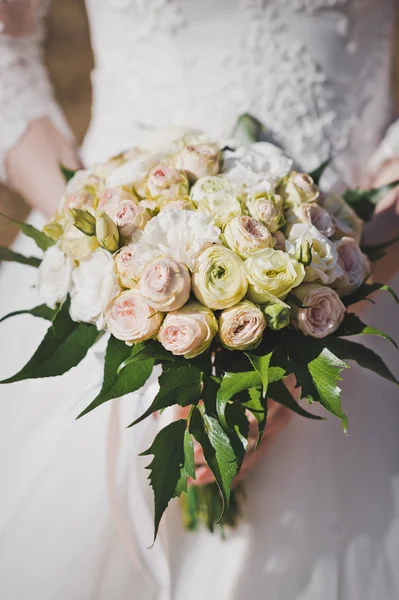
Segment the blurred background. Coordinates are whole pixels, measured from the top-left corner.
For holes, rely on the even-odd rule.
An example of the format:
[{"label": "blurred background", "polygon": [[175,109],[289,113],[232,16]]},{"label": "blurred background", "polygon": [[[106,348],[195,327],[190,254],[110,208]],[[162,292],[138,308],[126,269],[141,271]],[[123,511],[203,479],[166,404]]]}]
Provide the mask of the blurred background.
[{"label": "blurred background", "polygon": [[[89,77],[93,64],[87,19],[83,0],[52,0],[48,21],[48,35],[46,43],[46,60],[53,82],[56,96],[63,108],[79,144],[82,140],[89,123],[90,115],[91,94]],[[29,209],[21,198],[4,187],[0,187],[0,211],[20,221],[26,219]],[[397,25],[396,47],[392,50],[395,54],[394,67],[392,74],[397,106],[399,112],[399,18]],[[0,218],[0,245],[5,246],[9,245],[16,234],[16,228],[12,227],[6,220]]]}]

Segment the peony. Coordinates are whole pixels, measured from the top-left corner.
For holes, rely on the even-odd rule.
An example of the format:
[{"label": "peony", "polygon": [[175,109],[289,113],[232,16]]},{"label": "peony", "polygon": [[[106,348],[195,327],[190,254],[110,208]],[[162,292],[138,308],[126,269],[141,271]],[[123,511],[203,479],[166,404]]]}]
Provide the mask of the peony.
[{"label": "peony", "polygon": [[245,261],[245,267],[249,284],[248,291],[248,298],[254,302],[261,304],[266,303],[269,299],[271,294],[276,297],[284,299],[291,290],[303,281],[305,274],[304,267],[286,253],[282,251],[269,248],[257,252]]},{"label": "peony", "polygon": [[248,216],[235,216],[226,226],[224,232],[224,241],[231,249],[243,258],[247,258],[255,252],[263,248],[271,247],[273,244],[273,238],[268,229],[257,220]]},{"label": "peony", "polygon": [[273,233],[279,229],[286,223],[283,214],[283,203],[281,197],[267,192],[254,194],[245,202],[250,215],[262,222]]},{"label": "peony", "polygon": [[294,243],[296,248],[300,247],[304,242],[308,242],[311,249],[311,264],[306,267],[305,282],[319,281],[324,284],[330,284],[343,273],[338,261],[338,254],[335,244],[322,235],[315,227],[310,227],[300,224],[294,224],[291,229],[288,238],[289,242]]},{"label": "peony", "polygon": [[341,297],[354,293],[360,287],[371,271],[371,265],[367,256],[363,253],[355,240],[350,237],[344,237],[336,243],[339,260],[343,273],[340,277],[335,280],[333,286]]},{"label": "peony", "polygon": [[336,229],[335,236],[339,238],[345,236],[352,237],[358,244],[360,243],[363,229],[363,222],[356,213],[345,201],[340,195],[331,195],[326,197],[321,198],[320,203],[330,214],[332,216]]},{"label": "peony", "polygon": [[74,270],[72,275],[73,285],[71,292],[71,303],[70,312],[72,320],[96,324],[99,330],[103,328],[104,322],[104,312],[107,305],[120,291],[116,276],[114,270],[114,264],[111,254],[102,248],[97,248],[89,258],[81,261],[78,267]]},{"label": "peony", "polygon": [[216,310],[227,308],[232,306],[237,303],[245,296],[247,289],[247,282],[245,274],[244,264],[241,258],[231,250],[223,246],[213,246],[201,253],[196,262],[192,278],[192,288],[195,295],[200,302],[209,308]]},{"label": "peony", "polygon": [[66,255],[55,246],[51,246],[45,253],[38,271],[38,276],[37,289],[40,297],[46,305],[55,310],[56,304],[64,302],[70,289],[72,282],[72,274],[74,263],[72,259]]},{"label": "peony", "polygon": [[188,180],[185,174],[174,167],[164,162],[161,162],[151,170],[148,176],[146,189],[148,198],[159,201],[163,201],[186,196],[188,193]]},{"label": "peony", "polygon": [[299,308],[292,304],[293,325],[306,335],[317,338],[323,338],[337,330],[344,318],[346,309],[338,295],[333,289],[317,284],[304,284],[295,289],[293,293],[306,308]]},{"label": "peony", "polygon": [[223,311],[219,318],[219,337],[223,345],[232,350],[242,350],[254,348],[260,343],[266,324],[265,318],[262,312],[256,305],[249,301],[245,300]]},{"label": "peony", "polygon": [[159,258],[148,265],[142,273],[140,281],[140,291],[142,295],[147,301],[150,306],[159,311],[167,312],[176,310],[182,307],[189,299],[191,288],[191,279],[190,274],[186,266],[170,258]]},{"label": "peony", "polygon": [[58,244],[59,249],[69,257],[75,260],[81,260],[88,257],[98,248],[99,244],[95,236],[89,236],[81,232],[74,224],[71,219],[66,225],[62,234],[59,239]]},{"label": "peony", "polygon": [[130,200],[123,200],[114,213],[113,219],[117,226],[121,237],[127,240],[132,236],[134,232],[138,229],[142,230],[150,219],[150,216],[146,208],[139,203],[134,202]]},{"label": "peony", "polygon": [[115,270],[120,282],[121,286],[127,288],[135,288],[138,284],[138,280],[136,272],[134,255],[135,253],[135,246],[133,244],[122,247],[119,251],[114,254]]},{"label": "peony", "polygon": [[275,187],[289,172],[293,161],[285,157],[280,149],[270,143],[262,142],[258,142],[245,146],[241,146],[233,151],[226,151],[224,154],[224,165],[225,176],[245,192],[249,193],[273,191]]},{"label": "peony", "polygon": [[185,171],[190,181],[193,182],[202,177],[211,175],[212,176],[217,174],[219,170],[219,151],[215,145],[202,143],[200,144],[185,146],[177,156],[175,162],[176,167],[181,170]]},{"label": "peony", "polygon": [[277,191],[282,196],[285,208],[290,208],[305,203],[315,202],[319,197],[319,191],[311,176],[305,173],[299,173],[292,171],[279,186]]},{"label": "peony", "polygon": [[135,245],[135,273],[140,274],[149,261],[162,256],[168,256],[186,265],[189,269],[193,268],[197,257],[204,250],[215,243],[219,243],[220,229],[213,225],[211,216],[194,211],[173,211],[169,212],[163,212],[151,219],[145,228],[143,235]]},{"label": "peony", "polygon": [[158,339],[163,346],[169,351],[176,355],[181,355],[187,358],[193,358],[204,352],[210,345],[217,332],[218,326],[216,319],[212,311],[203,306],[199,302],[191,301],[177,311],[171,312],[167,314],[162,326],[158,335]]},{"label": "peony", "polygon": [[137,290],[128,290],[121,293],[109,303],[106,309],[105,316],[106,325],[111,334],[118,339],[132,344],[146,340],[155,336],[159,329],[162,323],[163,317],[161,313],[155,311],[140,294]]},{"label": "peony", "polygon": [[318,204],[314,202],[312,203],[304,203],[295,207],[289,211],[287,218],[287,223],[286,234],[288,234],[293,224],[299,223],[307,225],[309,227],[314,227],[320,231],[326,237],[331,238],[335,232],[336,228],[333,220],[328,211]]}]

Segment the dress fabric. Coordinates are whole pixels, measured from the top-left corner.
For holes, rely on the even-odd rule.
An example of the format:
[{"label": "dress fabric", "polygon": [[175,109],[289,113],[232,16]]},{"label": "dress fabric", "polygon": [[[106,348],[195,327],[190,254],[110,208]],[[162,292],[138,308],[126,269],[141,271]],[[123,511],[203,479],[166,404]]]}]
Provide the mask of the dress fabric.
[{"label": "dress fabric", "polygon": [[[349,417],[349,436],[343,434],[340,423],[332,417],[323,422],[311,422],[295,416],[248,478],[243,524],[224,541],[214,534],[184,532],[180,522],[178,501],[170,504],[159,539],[151,551],[151,492],[145,479],[145,458],[136,459],[138,452],[148,446],[156,424],[124,430],[156,391],[156,377],[143,392],[109,402],[76,423],[75,417],[94,396],[102,376],[100,347],[64,377],[23,382],[0,387],[0,474],[1,478],[0,529],[0,597],[9,600],[155,600],[268,598],[276,600],[389,600],[399,599],[399,482],[398,393],[393,385],[354,367],[344,373],[343,405]],[[368,167],[398,154],[399,125],[393,125],[378,154],[374,154],[393,116],[389,82],[394,0],[118,0],[87,0],[96,65],[93,75],[93,117],[81,154],[88,165],[134,145],[148,128],[191,124],[227,138],[238,114],[249,111],[266,123],[277,142],[305,169],[311,169],[332,154],[335,160],[324,185],[336,186],[361,182],[368,173]],[[0,129],[7,133],[0,141],[0,155],[17,143],[31,119],[47,115],[64,128],[40,61],[39,34],[13,40],[6,32],[0,36],[1,61]],[[48,326],[45,322],[26,315],[0,323],[0,377],[7,377],[21,367],[32,354]],[[6,263],[0,267],[0,315],[39,304],[35,288],[35,270]],[[399,327],[391,297],[382,297],[363,319],[399,338]],[[9,69],[14,60],[35,82],[22,87],[25,98],[38,93],[40,110],[31,112],[25,99],[18,102],[22,71]],[[397,373],[397,355],[379,340],[371,343]],[[17,238],[15,249],[28,255],[36,252],[29,239]],[[20,60],[23,44],[33,45],[32,65]],[[39,226],[42,218],[34,213],[31,221]]]}]

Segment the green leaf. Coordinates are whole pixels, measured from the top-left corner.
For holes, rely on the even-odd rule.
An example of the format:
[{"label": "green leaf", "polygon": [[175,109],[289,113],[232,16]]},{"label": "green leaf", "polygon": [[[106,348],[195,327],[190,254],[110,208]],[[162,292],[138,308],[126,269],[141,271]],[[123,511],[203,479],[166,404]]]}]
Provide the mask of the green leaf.
[{"label": "green leaf", "polygon": [[144,385],[153,370],[154,362],[150,359],[136,363],[133,363],[118,375],[118,367],[127,356],[131,354],[131,348],[121,341],[111,336],[108,342],[104,364],[104,373],[103,382],[101,390],[95,399],[79,414],[77,418],[82,417],[104,403],[112,399],[121,397],[139,389]]},{"label": "green leaf", "polygon": [[15,262],[29,266],[35,267],[39,267],[41,263],[41,259],[33,256],[27,257],[8,248],[0,246],[0,261],[11,262]]},{"label": "green leaf", "polygon": [[313,414],[309,412],[302,408],[289,391],[282,380],[269,385],[269,397],[299,415],[306,418],[316,420],[323,420],[323,417]]},{"label": "green leaf", "polygon": [[81,362],[89,349],[95,342],[99,335],[95,326],[87,323],[77,323],[71,320],[69,313],[70,299],[68,298],[59,311],[40,345],[28,363],[16,374],[0,383],[10,383],[30,379],[57,376],[63,374]]},{"label": "green leaf", "polygon": [[8,220],[17,226],[27,237],[32,238],[40,249],[44,251],[55,244],[56,242],[50,238],[44,233],[33,226],[26,223],[22,223],[11,218],[1,213],[0,212],[0,216]]},{"label": "green leaf", "polygon": [[341,337],[356,335],[367,334],[376,335],[382,337],[391,342],[397,349],[398,346],[391,336],[373,327],[367,325],[362,322],[358,316],[353,313],[346,313],[345,317],[339,329],[335,332],[334,336]]},{"label": "green leaf", "polygon": [[61,164],[60,166],[60,170],[64,178],[66,183],[68,183],[73,177],[77,171],[78,170],[72,170],[68,168]]},{"label": "green leaf", "polygon": [[[137,419],[132,423],[129,427],[137,424],[155,412],[177,404],[183,407],[195,404],[200,400],[202,387],[202,374],[200,370],[191,366],[184,366],[177,369],[172,369],[163,371],[159,378],[160,389],[150,407]],[[135,364],[140,365],[140,362]]]},{"label": "green leaf", "polygon": [[392,239],[386,242],[375,245],[362,246],[361,249],[368,257],[372,262],[374,262],[382,258],[387,254],[386,250],[391,246],[399,241],[399,236],[397,236]]},{"label": "green leaf", "polygon": [[174,495],[175,497],[179,497],[182,492],[187,492],[188,488],[187,483],[188,476],[195,481],[196,475],[195,470],[194,449],[192,437],[187,428],[184,435],[184,463],[178,483],[177,483]]},{"label": "green leaf", "polygon": [[237,121],[232,134],[232,137],[243,144],[248,144],[260,141],[263,135],[267,133],[266,127],[255,117],[248,113],[244,113],[238,117]]},{"label": "green leaf", "polygon": [[368,296],[377,291],[386,291],[392,296],[396,303],[399,303],[399,299],[395,291],[388,285],[375,282],[376,283],[367,283],[365,282],[352,294],[343,298],[343,303],[347,306],[354,304],[362,300],[367,299],[374,303],[374,301],[370,300]]},{"label": "green leaf", "polygon": [[229,506],[231,487],[234,478],[239,471],[240,463],[240,458],[236,454],[229,437],[217,419],[205,414],[202,415],[198,408],[194,407],[190,422],[190,431],[201,446],[207,463],[214,476],[222,496],[222,510],[219,521],[223,518]]},{"label": "green leaf", "polygon": [[186,420],[182,419],[169,424],[158,433],[149,449],[139,455],[142,456],[153,455],[154,457],[151,463],[146,468],[150,470],[149,479],[154,492],[154,543],[157,536],[160,520],[170,501],[176,495],[181,492],[183,488],[182,479],[186,466],[190,469],[191,462],[192,458],[191,454],[187,459],[188,463],[186,463],[185,452],[185,443],[187,446],[186,433]]},{"label": "green leaf", "polygon": [[326,344],[331,351],[342,360],[353,360],[360,366],[367,369],[396,384],[399,384],[398,381],[385,364],[381,357],[372,350],[362,344],[345,339],[328,336],[325,340]]},{"label": "green leaf", "polygon": [[376,206],[381,199],[391,190],[399,185],[399,181],[395,181],[379,188],[373,188],[368,190],[350,189],[346,190],[343,196],[345,200],[355,211],[361,219],[367,221],[371,220]]},{"label": "green leaf", "polygon": [[258,425],[258,435],[255,447],[255,451],[256,450],[263,436],[266,425],[267,419],[267,398],[263,396],[262,392],[260,387],[256,387],[248,389],[249,400],[242,403],[243,407],[250,411],[256,420]]},{"label": "green leaf", "polygon": [[227,372],[223,376],[219,390],[218,390],[216,399],[217,413],[219,420],[224,427],[228,430],[228,426],[225,415],[227,403],[235,396],[241,392],[250,388],[256,387],[262,384],[261,378],[256,371],[250,371],[246,372],[233,373]]},{"label": "green leaf", "polygon": [[273,353],[271,352],[263,356],[259,356],[250,353],[246,353],[253,366],[255,370],[261,378],[263,391],[263,395],[266,397],[269,380],[269,367],[271,359]]},{"label": "green leaf", "polygon": [[23,314],[29,314],[33,316],[45,319],[51,321],[53,320],[58,311],[58,308],[54,309],[49,308],[47,305],[43,304],[43,305],[38,306],[31,309],[15,311],[10,313],[6,315],[0,319],[0,323],[8,319],[9,318]]},{"label": "green leaf", "polygon": [[331,157],[328,158],[328,159],[324,161],[321,165],[311,172],[310,175],[316,185],[319,185],[321,179],[324,172],[329,165],[331,161]]},{"label": "green leaf", "polygon": [[184,360],[179,357],[175,356],[170,352],[163,348],[163,346],[158,342],[154,340],[141,344],[139,351],[134,345],[131,351],[131,355],[124,360],[120,365],[118,369],[118,373],[133,363],[143,360],[147,360],[149,359],[161,361],[168,361],[179,362],[184,365]]}]

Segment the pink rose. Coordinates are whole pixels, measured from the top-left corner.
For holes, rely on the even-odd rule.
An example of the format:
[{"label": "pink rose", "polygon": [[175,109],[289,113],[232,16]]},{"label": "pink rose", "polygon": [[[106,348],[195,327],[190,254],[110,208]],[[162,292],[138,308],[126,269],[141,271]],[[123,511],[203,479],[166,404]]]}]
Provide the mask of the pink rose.
[{"label": "pink rose", "polygon": [[357,242],[352,237],[344,237],[336,243],[339,263],[342,269],[343,273],[339,278],[335,280],[333,286],[337,291],[340,296],[345,296],[354,293],[360,287],[371,271],[371,267],[369,259],[361,250]]},{"label": "pink rose", "polygon": [[138,281],[135,266],[134,253],[136,248],[132,245],[128,245],[123,247],[114,255],[115,269],[122,286],[126,288],[132,288],[137,287]]},{"label": "pink rose", "polygon": [[152,199],[158,200],[156,199],[166,200],[186,196],[188,193],[188,181],[185,174],[167,163],[161,162],[149,172],[147,183],[147,188],[148,196]]},{"label": "pink rose", "polygon": [[306,335],[316,338],[323,338],[336,331],[342,322],[346,313],[346,309],[338,295],[334,290],[328,287],[317,284],[304,284],[294,289],[292,293],[297,297],[306,308],[299,308],[293,305],[291,313],[293,317],[293,323],[296,328]]},{"label": "pink rose", "polygon": [[189,299],[191,288],[191,278],[187,267],[183,264],[170,258],[164,257],[155,260],[146,267],[141,275],[140,284],[140,290],[143,297],[148,301],[149,305],[158,310],[167,312],[176,310],[182,307]]},{"label": "pink rose", "polygon": [[137,290],[128,290],[123,292],[111,301],[106,309],[105,318],[107,327],[111,334],[118,339],[130,343],[135,343],[146,340],[154,336],[158,331],[161,325],[163,319],[163,315],[155,311],[140,294]]},{"label": "pink rose", "polygon": [[181,170],[185,171],[190,181],[193,182],[202,177],[216,175],[219,171],[219,152],[213,145],[202,143],[201,144],[189,145],[183,148],[176,160],[176,166]]},{"label": "pink rose", "polygon": [[130,200],[123,200],[119,205],[114,214],[113,219],[118,227],[120,235],[126,240],[130,238],[137,229],[144,229],[146,223],[150,220],[150,216],[147,210],[141,205]]},{"label": "pink rose", "polygon": [[223,311],[219,318],[219,336],[223,345],[230,349],[239,350],[254,348],[259,344],[266,326],[266,320],[261,310],[256,305],[249,301],[242,301],[234,306]]}]

